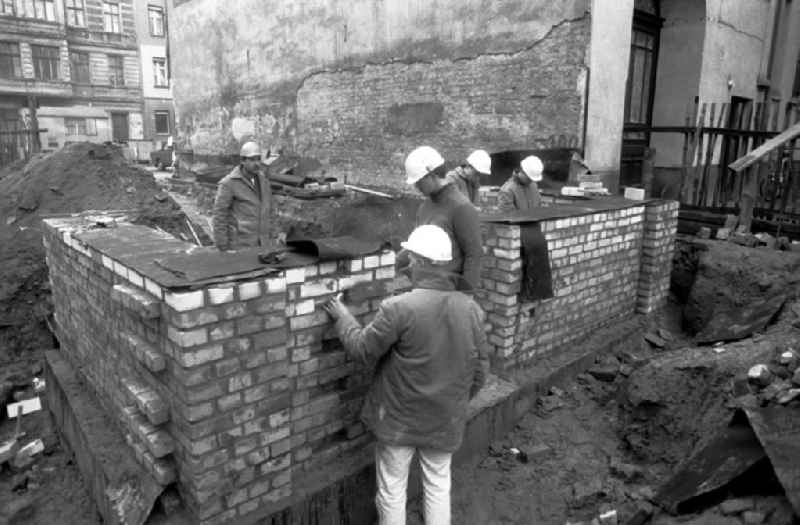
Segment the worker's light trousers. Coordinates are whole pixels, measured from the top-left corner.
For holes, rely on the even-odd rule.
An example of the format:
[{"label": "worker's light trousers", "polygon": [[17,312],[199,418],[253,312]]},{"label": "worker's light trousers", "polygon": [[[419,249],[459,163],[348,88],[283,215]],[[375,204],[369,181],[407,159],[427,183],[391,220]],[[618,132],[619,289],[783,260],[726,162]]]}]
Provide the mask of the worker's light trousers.
[{"label": "worker's light trousers", "polygon": [[406,525],[406,508],[408,477],[410,465],[415,453],[418,452],[422,476],[425,525],[451,525],[451,504],[450,500],[451,480],[451,463],[452,453],[428,449],[419,449],[412,447],[390,445],[378,443],[376,447],[376,459],[377,489],[376,502],[380,525]]}]

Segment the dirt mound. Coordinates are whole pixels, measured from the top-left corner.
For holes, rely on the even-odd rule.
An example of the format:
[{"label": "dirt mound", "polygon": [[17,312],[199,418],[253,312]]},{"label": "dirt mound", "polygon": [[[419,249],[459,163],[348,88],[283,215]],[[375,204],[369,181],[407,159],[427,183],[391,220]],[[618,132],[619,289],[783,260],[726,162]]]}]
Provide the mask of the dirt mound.
[{"label": "dirt mound", "polygon": [[23,165],[13,165],[5,169],[0,180],[0,363],[21,358],[28,350],[52,347],[54,343],[44,323],[51,310],[46,268],[42,243],[41,217],[51,214],[73,213],[88,210],[138,210],[136,222],[159,227],[188,241],[192,237],[179,206],[159,188],[150,173],[129,163],[116,146],[77,142],[49,155],[40,155]]},{"label": "dirt mound", "polygon": [[763,248],[748,248],[728,242],[711,240],[693,240],[688,243],[679,243],[676,252],[672,286],[677,295],[687,300],[684,312],[685,328],[691,333],[699,333],[717,313],[746,306],[756,301],[766,299],[780,293],[787,293],[791,299],[800,290],[800,254]]}]

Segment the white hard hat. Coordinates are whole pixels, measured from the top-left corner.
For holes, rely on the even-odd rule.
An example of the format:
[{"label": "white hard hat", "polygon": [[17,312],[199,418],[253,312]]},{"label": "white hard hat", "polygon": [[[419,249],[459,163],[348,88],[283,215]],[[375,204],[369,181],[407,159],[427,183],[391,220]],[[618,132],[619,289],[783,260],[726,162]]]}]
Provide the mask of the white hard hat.
[{"label": "white hard hat", "polygon": [[444,159],[436,150],[428,146],[421,146],[412,151],[405,159],[405,170],[407,178],[406,180],[407,184],[414,184],[435,169],[444,164]]},{"label": "white hard hat", "polygon": [[257,157],[261,157],[262,153],[260,146],[256,142],[250,141],[242,145],[240,152],[240,157],[245,158]]},{"label": "white hard hat", "polygon": [[448,262],[452,260],[452,243],[448,234],[441,228],[437,226],[428,224],[417,227],[410,235],[407,241],[401,243],[402,247],[421,256],[436,262]]},{"label": "white hard hat", "polygon": [[491,174],[491,159],[488,153],[484,150],[475,150],[467,157],[467,161],[474,169],[483,174],[487,175]]},{"label": "white hard hat", "polygon": [[522,170],[532,181],[537,182],[542,180],[543,165],[541,160],[536,156],[529,156],[521,161],[520,165]]}]

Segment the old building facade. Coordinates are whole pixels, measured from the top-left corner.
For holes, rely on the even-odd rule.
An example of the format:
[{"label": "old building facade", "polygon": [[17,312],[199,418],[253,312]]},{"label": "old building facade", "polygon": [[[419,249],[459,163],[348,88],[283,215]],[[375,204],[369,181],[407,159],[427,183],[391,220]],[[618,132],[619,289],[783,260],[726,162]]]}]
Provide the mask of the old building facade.
[{"label": "old building facade", "polygon": [[[135,158],[150,150],[157,137],[154,120],[155,106],[144,103],[143,94],[159,102],[169,98],[169,92],[161,93],[146,81],[152,78],[152,64],[144,75],[138,34],[148,15],[148,7],[133,0],[5,0],[0,5],[0,108],[2,123],[3,164],[39,148],[44,151],[54,150],[71,142],[84,141],[102,142],[113,141],[128,145],[131,156]],[[38,127],[39,133],[24,134],[20,131]],[[162,50],[166,47],[162,36]]]},{"label": "old building facade", "polygon": [[169,139],[174,129],[174,111],[169,80],[168,33],[168,9],[169,3],[165,0],[134,0],[137,33],[139,48],[140,66],[142,74],[142,85],[143,107],[142,105],[144,143],[139,146],[138,156],[142,159],[153,148],[162,147]]},{"label": "old building facade", "polygon": [[185,0],[176,4],[173,34],[175,88],[181,145],[200,154],[231,154],[248,137],[319,160],[333,174],[358,181],[397,185],[403,156],[415,145],[430,143],[452,160],[463,159],[471,149],[482,147],[493,153],[563,146],[579,149],[595,172],[613,188],[620,184],[620,171],[648,146],[657,148],[656,163],[668,169],[676,154],[675,137],[656,137],[641,130],[651,125],[682,125],[687,106],[697,97],[710,101],[731,101],[731,97],[766,96],[761,73],[765,57],[779,76],[767,91],[794,80],[798,53],[798,3],[787,0],[694,1],[684,0],[601,0],[535,1],[519,3],[449,0],[434,3],[352,0],[337,3],[240,0]]}]

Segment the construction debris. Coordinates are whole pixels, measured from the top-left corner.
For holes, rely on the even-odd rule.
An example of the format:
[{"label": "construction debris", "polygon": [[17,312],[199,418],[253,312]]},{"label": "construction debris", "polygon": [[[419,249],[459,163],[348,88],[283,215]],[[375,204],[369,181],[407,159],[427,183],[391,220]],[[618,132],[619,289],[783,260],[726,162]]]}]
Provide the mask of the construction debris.
[{"label": "construction debris", "polygon": [[38,397],[27,399],[7,405],[7,416],[9,419],[17,417],[41,410],[42,407],[40,398]]}]

